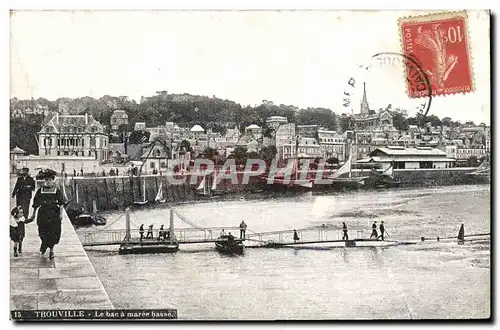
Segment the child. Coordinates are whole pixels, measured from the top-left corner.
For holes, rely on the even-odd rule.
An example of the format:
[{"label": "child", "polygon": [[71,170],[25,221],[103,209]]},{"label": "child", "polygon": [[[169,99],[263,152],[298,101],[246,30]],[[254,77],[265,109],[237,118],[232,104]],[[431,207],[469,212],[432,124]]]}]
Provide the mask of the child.
[{"label": "child", "polygon": [[11,212],[10,225],[10,237],[14,244],[14,257],[18,257],[18,252],[22,254],[22,242],[24,238],[25,234],[25,221],[26,221],[23,210],[20,206],[16,206]]}]

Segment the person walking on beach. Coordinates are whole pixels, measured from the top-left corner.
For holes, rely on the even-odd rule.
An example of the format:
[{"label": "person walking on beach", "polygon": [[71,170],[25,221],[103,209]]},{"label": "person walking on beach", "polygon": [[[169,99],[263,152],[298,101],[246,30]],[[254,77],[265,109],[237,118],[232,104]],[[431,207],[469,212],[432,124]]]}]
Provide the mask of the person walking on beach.
[{"label": "person walking on beach", "polygon": [[343,235],[342,240],[349,240],[348,234],[348,230],[346,225],[344,221],[343,223]]},{"label": "person walking on beach", "polygon": [[294,230],[294,236],[293,238],[295,243],[300,240],[300,238],[295,228]]},{"label": "person walking on beach", "polygon": [[150,226],[149,224],[148,231],[146,237],[146,239],[150,238],[153,239],[153,226],[155,226],[151,224]]},{"label": "person walking on beach", "polygon": [[14,244],[14,257],[18,257],[18,252],[22,254],[22,242],[25,236],[25,222],[26,220],[24,215],[23,210],[20,206],[16,206],[11,212],[10,225],[10,237]]},{"label": "person walking on beach", "polygon": [[12,193],[12,198],[16,197],[16,206],[20,206],[23,210],[25,216],[27,217],[29,214],[29,205],[32,197],[32,193],[35,188],[35,182],[33,178],[29,174],[29,168],[25,167],[22,170],[21,176],[19,176],[16,182],[14,189]]},{"label": "person walking on beach", "polygon": [[73,177],[76,177],[77,176],[76,169],[73,169]]},{"label": "person walking on beach", "polygon": [[464,241],[465,237],[464,223],[463,225],[462,223],[459,230],[458,239],[458,240],[463,241]]},{"label": "person walking on beach", "polygon": [[247,226],[245,222],[244,223],[244,219],[240,224],[240,239],[245,239],[245,233]]},{"label": "person walking on beach", "polygon": [[44,181],[44,186],[38,189],[35,195],[33,203],[34,215],[36,214],[38,229],[38,233],[41,240],[40,252],[43,257],[48,247],[50,249],[49,258],[54,259],[54,246],[59,243],[61,235],[61,213],[64,203],[64,199],[59,189],[55,185],[55,178],[56,172],[49,169],[42,174],[42,178]]},{"label": "person walking on beach", "polygon": [[144,224],[141,224],[140,229],[139,227],[140,239],[141,240],[145,238],[144,235]]},{"label": "person walking on beach", "polygon": [[370,238],[370,239],[374,238],[378,240],[378,236],[377,229],[376,220],[372,225],[372,232]]},{"label": "person walking on beach", "polygon": [[384,234],[386,233],[384,225],[384,222],[382,221],[379,227],[380,231],[380,236],[377,238],[381,238],[382,242],[384,239]]}]

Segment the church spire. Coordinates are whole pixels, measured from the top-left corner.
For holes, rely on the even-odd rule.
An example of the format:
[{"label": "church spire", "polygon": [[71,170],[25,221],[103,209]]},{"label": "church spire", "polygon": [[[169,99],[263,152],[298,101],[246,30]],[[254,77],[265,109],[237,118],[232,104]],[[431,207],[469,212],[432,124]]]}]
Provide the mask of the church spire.
[{"label": "church spire", "polygon": [[366,85],[364,81],[363,86],[363,97],[362,99],[360,113],[363,115],[368,115],[369,113],[369,106],[367,101],[366,92]]}]

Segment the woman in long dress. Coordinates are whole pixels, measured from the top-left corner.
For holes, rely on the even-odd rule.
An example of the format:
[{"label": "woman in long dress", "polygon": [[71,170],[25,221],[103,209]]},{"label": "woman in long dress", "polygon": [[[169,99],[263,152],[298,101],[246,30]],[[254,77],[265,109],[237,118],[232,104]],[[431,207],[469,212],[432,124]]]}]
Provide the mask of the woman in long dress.
[{"label": "woman in long dress", "polygon": [[37,216],[38,233],[41,240],[40,252],[43,257],[48,247],[50,249],[49,256],[50,260],[54,258],[54,246],[59,243],[61,234],[61,208],[64,204],[64,199],[60,191],[55,185],[55,176],[56,172],[52,170],[46,170],[43,174],[44,185],[38,189],[34,197],[33,207]]}]

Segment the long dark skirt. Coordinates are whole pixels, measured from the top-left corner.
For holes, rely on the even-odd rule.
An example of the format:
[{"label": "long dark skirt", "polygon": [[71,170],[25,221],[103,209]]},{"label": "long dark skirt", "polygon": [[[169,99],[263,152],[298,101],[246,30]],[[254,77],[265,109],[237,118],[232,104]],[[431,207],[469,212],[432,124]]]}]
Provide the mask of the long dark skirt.
[{"label": "long dark skirt", "polygon": [[54,219],[52,220],[39,221],[38,226],[38,230],[39,236],[42,242],[42,247],[52,248],[59,243],[61,235],[61,219]]},{"label": "long dark skirt", "polygon": [[17,227],[10,226],[10,237],[13,242],[19,242],[23,240],[25,236],[25,227],[24,223],[20,222]]}]

